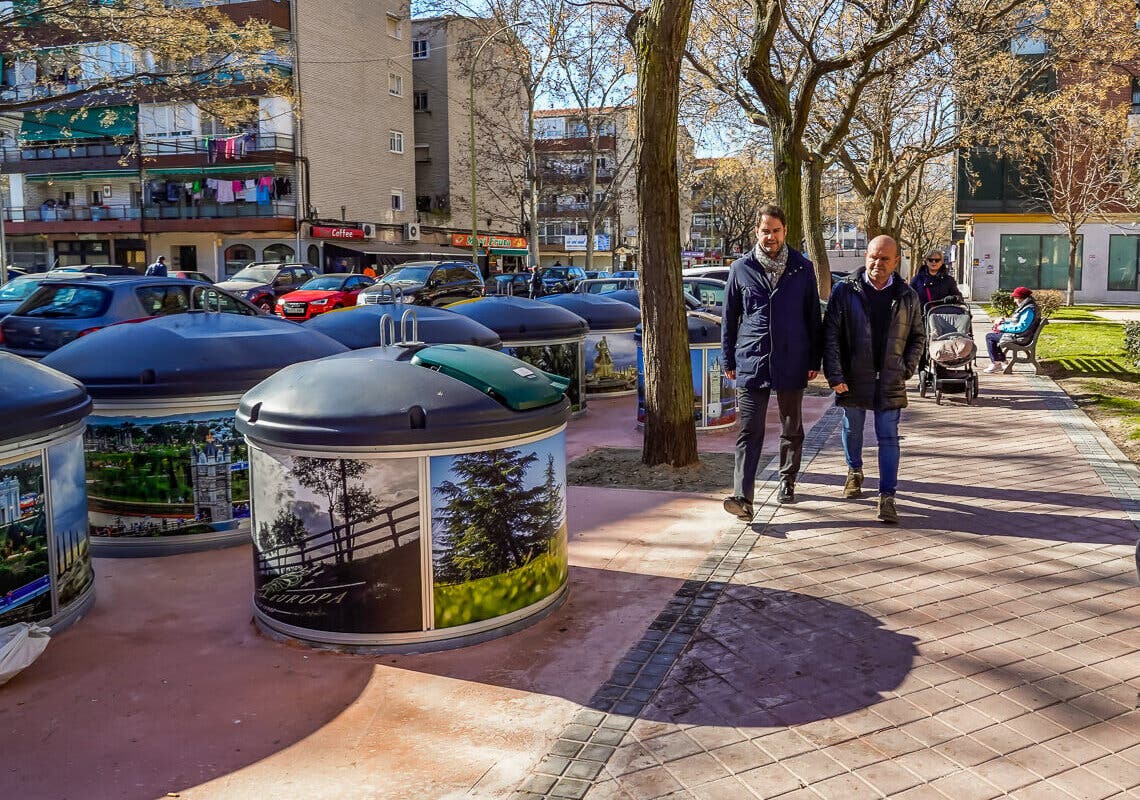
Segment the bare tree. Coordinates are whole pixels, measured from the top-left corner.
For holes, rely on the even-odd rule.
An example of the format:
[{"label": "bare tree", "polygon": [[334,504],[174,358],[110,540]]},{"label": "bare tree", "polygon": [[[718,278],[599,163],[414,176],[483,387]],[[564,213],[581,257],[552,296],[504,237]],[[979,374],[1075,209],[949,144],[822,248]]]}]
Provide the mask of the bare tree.
[{"label": "bare tree", "polygon": [[775,194],[774,180],[769,162],[753,153],[742,153],[717,159],[713,166],[701,173],[697,186],[696,199],[702,209],[707,209],[711,219],[714,235],[723,240],[725,255],[738,249],[745,252],[751,245],[756,225],[756,213],[761,206],[774,200]]}]

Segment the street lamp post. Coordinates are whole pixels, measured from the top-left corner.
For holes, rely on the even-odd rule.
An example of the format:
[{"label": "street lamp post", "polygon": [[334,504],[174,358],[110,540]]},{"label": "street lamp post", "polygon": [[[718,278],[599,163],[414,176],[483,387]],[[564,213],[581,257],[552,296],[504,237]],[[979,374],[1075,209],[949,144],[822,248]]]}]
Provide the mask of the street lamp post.
[{"label": "street lamp post", "polygon": [[479,244],[477,228],[477,167],[476,144],[475,103],[474,97],[475,77],[475,66],[478,58],[484,47],[488,44],[499,34],[509,29],[527,25],[527,22],[515,22],[501,27],[485,36],[472,58],[470,65],[469,86],[470,143],[471,215],[471,242],[474,267],[479,270]]}]

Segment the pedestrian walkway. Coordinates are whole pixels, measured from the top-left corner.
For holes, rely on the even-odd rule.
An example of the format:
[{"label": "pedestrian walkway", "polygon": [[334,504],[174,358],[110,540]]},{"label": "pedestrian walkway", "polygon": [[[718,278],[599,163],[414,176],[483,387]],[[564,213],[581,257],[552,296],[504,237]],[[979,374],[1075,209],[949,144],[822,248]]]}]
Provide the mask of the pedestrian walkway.
[{"label": "pedestrian walkway", "polygon": [[532,628],[466,649],[419,655],[371,657],[316,651],[267,639],[250,624],[251,567],[248,547],[160,559],[97,560],[97,603],[89,616],[56,638],[36,665],[0,691],[0,729],[5,737],[0,796],[36,800],[163,797],[220,800],[289,796],[307,800],[613,798],[915,798],[1133,798],[1140,790],[1140,613],[1132,555],[1140,516],[1140,485],[1135,468],[1046,377],[984,376],[977,406],[951,395],[941,407],[915,393],[904,417],[898,527],[875,521],[874,448],[866,452],[867,496],[842,500],[843,467],[835,409],[821,414],[808,437],[798,505],[774,506],[775,476],[767,471],[757,521],[748,527],[726,516],[716,496],[573,486],[569,494],[571,581],[569,600]]}]

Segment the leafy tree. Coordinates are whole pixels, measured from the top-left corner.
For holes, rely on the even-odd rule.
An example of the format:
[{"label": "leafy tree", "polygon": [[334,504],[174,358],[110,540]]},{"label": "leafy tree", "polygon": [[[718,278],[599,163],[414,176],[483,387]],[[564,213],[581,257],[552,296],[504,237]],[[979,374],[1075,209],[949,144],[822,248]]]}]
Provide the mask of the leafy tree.
[{"label": "leafy tree", "polygon": [[557,535],[562,525],[564,517],[563,488],[556,480],[555,464],[553,455],[548,454],[547,465],[544,476],[543,490],[544,498],[543,522],[541,538],[551,540]]},{"label": "leafy tree", "polygon": [[451,469],[455,478],[442,481],[435,490],[445,500],[436,516],[440,532],[436,560],[437,575],[441,582],[452,583],[473,580],[510,571],[524,565],[549,546],[552,514],[551,494],[558,490],[553,482],[553,463],[548,463],[547,482],[526,488],[527,471],[538,458],[536,453],[518,449],[505,449],[456,456]]},{"label": "leafy tree", "polygon": [[723,239],[725,255],[734,252],[734,246],[743,252],[750,248],[756,225],[756,211],[775,196],[775,188],[770,162],[751,152],[742,152],[736,155],[716,159],[713,166],[700,174],[697,182],[696,199],[702,208],[708,208],[712,221],[712,230],[715,237]]}]

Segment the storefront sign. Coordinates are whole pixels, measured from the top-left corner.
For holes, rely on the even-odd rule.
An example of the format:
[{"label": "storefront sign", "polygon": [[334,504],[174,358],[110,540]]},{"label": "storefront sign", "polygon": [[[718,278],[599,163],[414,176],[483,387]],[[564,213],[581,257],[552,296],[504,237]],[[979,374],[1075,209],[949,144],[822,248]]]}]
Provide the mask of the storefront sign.
[{"label": "storefront sign", "polygon": [[[524,250],[528,248],[527,238],[523,237],[488,236],[481,234],[478,238],[480,248],[511,249],[517,249]],[[470,248],[472,245],[471,234],[452,234],[451,246],[459,248]]]},{"label": "storefront sign", "polygon": [[[566,235],[564,238],[564,246],[566,251],[585,251],[587,248],[587,235]],[[610,248],[610,236],[606,234],[596,234],[594,241],[594,251],[608,251]]]},{"label": "storefront sign", "polygon": [[315,238],[340,239],[365,239],[365,233],[364,229],[354,228],[323,226],[313,225],[311,228],[311,236]]}]

